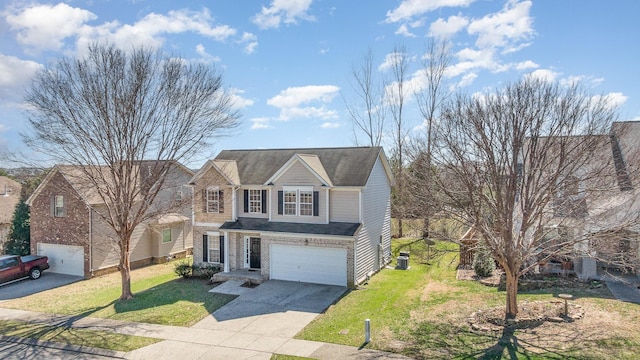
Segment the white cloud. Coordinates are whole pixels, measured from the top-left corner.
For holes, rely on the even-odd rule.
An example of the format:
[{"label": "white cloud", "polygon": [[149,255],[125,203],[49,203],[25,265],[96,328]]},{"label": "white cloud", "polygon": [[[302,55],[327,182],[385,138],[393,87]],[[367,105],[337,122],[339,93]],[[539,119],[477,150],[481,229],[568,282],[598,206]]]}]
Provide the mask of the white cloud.
[{"label": "white cloud", "polygon": [[23,60],[16,57],[0,54],[0,99],[5,100],[16,101],[20,100],[26,87],[27,87],[33,76],[38,70],[42,68],[42,65],[33,61]]},{"label": "white cloud", "polygon": [[15,12],[6,14],[5,19],[11,30],[16,32],[16,40],[20,43],[28,47],[37,51],[46,50],[56,50],[61,49],[64,45],[64,39],[76,35],[86,22],[97,19],[96,15],[87,10],[72,7],[64,3],[60,3],[54,6],[50,5],[35,5],[30,7],[19,9],[14,9]]},{"label": "white cloud", "polygon": [[320,127],[324,129],[329,129],[338,128],[342,126],[342,124],[338,122],[324,122]]},{"label": "white cloud", "polygon": [[537,79],[549,82],[552,82],[556,80],[560,74],[560,73],[547,69],[539,69],[525,75],[527,77],[534,78],[532,79]]},{"label": "white cloud", "polygon": [[[332,85],[312,85],[300,87],[291,87],[282,91],[276,96],[268,100],[267,104],[281,109],[279,119],[285,121],[295,118],[313,118],[311,117],[326,119],[337,117],[337,112],[327,109],[323,105],[331,102],[339,92],[340,88]],[[312,106],[314,105],[320,104],[320,106]],[[311,105],[311,106],[301,106],[303,105]]]},{"label": "white cloud", "polygon": [[253,34],[248,32],[244,32],[241,38],[238,42],[240,44],[244,46],[243,51],[247,54],[252,54],[258,46],[257,36]]},{"label": "white cloud", "polygon": [[385,57],[384,61],[378,66],[378,70],[381,71],[385,71],[390,69],[399,61],[402,56],[407,54],[393,52],[392,53],[388,53]]},{"label": "white cloud", "polygon": [[534,69],[539,67],[539,65],[534,62],[530,60],[525,60],[527,61],[521,62],[516,64],[515,67],[518,70],[523,70]]},{"label": "white cloud", "polygon": [[611,107],[618,107],[624,104],[628,100],[628,96],[625,95],[621,92],[612,92],[605,95],[596,95],[592,97],[592,101],[597,102],[602,101]]},{"label": "white cloud", "polygon": [[239,89],[235,88],[232,88],[228,90],[233,104],[233,108],[237,110],[239,110],[253,105],[254,101],[253,100],[242,97],[244,90]]},{"label": "white cloud", "polygon": [[201,44],[197,44],[195,49],[197,54],[198,54],[202,57],[202,61],[206,63],[216,62],[220,62],[221,60],[218,56],[214,56],[206,52],[205,46]]},{"label": "white cloud", "polygon": [[278,28],[283,21],[286,24],[296,24],[298,19],[309,21],[313,21],[316,19],[307,13],[313,0],[272,0],[270,7],[266,8],[263,5],[261,12],[257,14],[253,17],[252,22],[262,29]]},{"label": "white cloud", "polygon": [[404,0],[398,7],[393,10],[388,11],[386,15],[386,22],[393,23],[410,19],[417,16],[420,16],[428,12],[444,7],[465,7],[474,2],[476,0],[431,0],[427,1],[423,0]]},{"label": "white cloud", "polygon": [[272,127],[270,124],[270,118],[260,117],[259,118],[255,118],[249,119],[252,121],[252,125],[250,128],[251,130],[264,129],[270,128]]},{"label": "white cloud", "polygon": [[115,43],[119,46],[128,47],[132,45],[161,46],[164,41],[162,36],[166,34],[175,34],[191,32],[222,42],[235,35],[237,31],[227,25],[221,25],[213,26],[210,24],[213,20],[208,10],[204,9],[200,12],[184,10],[178,10],[170,11],[165,15],[153,13],[147,15],[143,18],[132,25],[126,24],[120,27],[113,33],[107,35],[107,39]]},{"label": "white cloud", "polygon": [[470,73],[465,74],[462,78],[458,83],[457,86],[460,87],[465,87],[471,85],[473,82],[478,76],[477,74],[473,72],[468,72]]},{"label": "white cloud", "polygon": [[410,32],[407,25],[406,24],[402,24],[395,32],[396,35],[399,35],[407,37],[416,37],[416,35]]},{"label": "white cloud", "polygon": [[507,48],[514,47],[520,41],[529,39],[535,34],[532,25],[533,21],[529,14],[532,3],[529,1],[518,2],[512,1],[508,1],[500,12],[488,15],[476,20],[472,20],[468,27],[469,34],[477,34],[478,38],[476,44],[479,48],[494,47],[502,47]]},{"label": "white cloud", "polygon": [[434,22],[430,26],[429,35],[434,37],[441,38],[447,38],[453,35],[461,30],[469,24],[468,18],[461,16],[451,16],[446,20],[440,18]]},{"label": "white cloud", "polygon": [[94,26],[87,23],[97,19],[96,15],[87,10],[72,7],[66,4],[61,3],[54,6],[46,5],[25,6],[21,8],[14,8],[3,13],[11,31],[15,32],[17,41],[35,52],[46,50],[59,50],[75,41],[76,52],[83,54],[88,44],[97,41],[111,42],[124,49],[129,49],[133,46],[159,47],[163,45],[165,35],[191,32],[221,42],[236,35],[237,30],[227,25],[219,24],[214,24],[214,19],[206,8],[201,11],[192,11],[185,9],[170,11],[166,14],[151,13],[132,24],[122,24],[117,21],[105,22]]}]

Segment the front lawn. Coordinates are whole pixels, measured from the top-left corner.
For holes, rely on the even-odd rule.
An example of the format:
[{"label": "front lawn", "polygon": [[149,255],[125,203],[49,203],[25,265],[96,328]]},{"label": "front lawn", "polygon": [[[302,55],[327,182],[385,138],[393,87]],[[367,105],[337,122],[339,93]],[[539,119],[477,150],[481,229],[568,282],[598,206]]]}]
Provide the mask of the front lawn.
[{"label": "front lawn", "polygon": [[439,255],[425,264],[426,253],[422,241],[404,240],[394,241],[394,249],[411,246],[410,270],[406,271],[386,269],[376,275],[363,288],[352,291],[298,334],[297,338],[356,346],[364,345],[364,319],[371,319],[372,342],[367,347],[404,354],[417,359],[446,358],[527,358],[634,359],[640,357],[640,306],[614,300],[606,288],[586,292],[572,289],[546,289],[519,295],[519,304],[535,301],[552,301],[559,292],[572,292],[576,298],[575,303],[585,308],[585,317],[572,323],[547,323],[524,329],[497,332],[472,330],[467,320],[474,311],[505,305],[505,293],[473,281],[456,280],[457,253],[455,244],[440,243],[436,246]]},{"label": "front lawn", "polygon": [[127,321],[180,326],[191,326],[225,304],[232,300],[235,296],[210,293],[208,291],[213,287],[204,280],[195,278],[189,279],[181,279],[173,272],[173,263],[150,266],[132,271],[132,288],[135,298],[125,301],[117,300],[121,292],[120,273],[114,273],[88,280],[82,281],[22,298],[0,303],[1,307],[49,313],[104,318]]}]

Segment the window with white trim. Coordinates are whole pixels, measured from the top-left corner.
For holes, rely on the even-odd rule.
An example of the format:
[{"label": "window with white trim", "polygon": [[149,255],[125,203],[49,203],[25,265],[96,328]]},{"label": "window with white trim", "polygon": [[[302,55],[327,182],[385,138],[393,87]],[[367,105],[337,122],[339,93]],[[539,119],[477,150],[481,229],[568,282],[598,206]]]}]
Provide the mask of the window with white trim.
[{"label": "window with white trim", "polygon": [[214,263],[221,263],[220,235],[215,235],[210,233],[208,235],[209,257],[209,262]]},{"label": "window with white trim", "polygon": [[284,214],[285,215],[290,215],[294,216],[297,215],[297,191],[295,190],[284,190],[283,194]]},{"label": "window with white trim", "polygon": [[299,210],[300,216],[313,216],[313,191],[304,191],[300,190],[299,193]]},{"label": "window with white trim", "polygon": [[54,211],[53,213],[54,217],[64,217],[65,215],[64,196],[62,195],[56,195],[54,198]]},{"label": "window with white trim", "polygon": [[207,213],[220,213],[220,193],[218,187],[210,187],[212,188],[207,188],[206,193],[206,209]]},{"label": "window with white trim", "polygon": [[262,213],[262,192],[263,191],[259,190],[250,189],[248,195],[249,193],[249,212],[252,213]]}]

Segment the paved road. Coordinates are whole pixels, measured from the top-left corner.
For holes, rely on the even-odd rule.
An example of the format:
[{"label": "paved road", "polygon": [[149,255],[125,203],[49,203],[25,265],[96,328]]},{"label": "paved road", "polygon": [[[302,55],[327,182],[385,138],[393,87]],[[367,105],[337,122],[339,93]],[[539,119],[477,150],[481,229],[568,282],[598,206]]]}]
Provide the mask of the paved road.
[{"label": "paved road", "polygon": [[70,275],[53,273],[44,270],[41,277],[36,280],[27,279],[12,283],[3,285],[0,286],[0,301],[9,300],[27,296],[43,291],[66,285],[83,279],[82,277]]}]

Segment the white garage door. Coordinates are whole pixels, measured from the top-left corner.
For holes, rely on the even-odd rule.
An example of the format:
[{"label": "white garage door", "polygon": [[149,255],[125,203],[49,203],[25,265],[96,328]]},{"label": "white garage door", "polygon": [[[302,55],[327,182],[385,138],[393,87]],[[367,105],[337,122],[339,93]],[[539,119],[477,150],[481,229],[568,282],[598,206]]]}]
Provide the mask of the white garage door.
[{"label": "white garage door", "polygon": [[343,286],[347,286],[347,262],[346,249],[330,248],[322,248],[307,246],[303,246],[281,245],[273,244],[270,250],[270,278],[274,279],[325,284]]},{"label": "white garage door", "polygon": [[38,247],[37,249],[38,255],[43,255],[48,257],[50,267],[49,271],[57,273],[73,275],[84,276],[84,250],[82,246],[76,246],[42,243],[38,243]]}]

